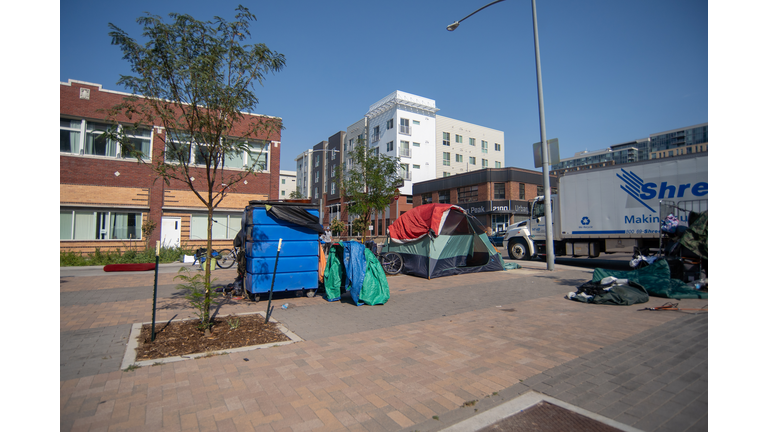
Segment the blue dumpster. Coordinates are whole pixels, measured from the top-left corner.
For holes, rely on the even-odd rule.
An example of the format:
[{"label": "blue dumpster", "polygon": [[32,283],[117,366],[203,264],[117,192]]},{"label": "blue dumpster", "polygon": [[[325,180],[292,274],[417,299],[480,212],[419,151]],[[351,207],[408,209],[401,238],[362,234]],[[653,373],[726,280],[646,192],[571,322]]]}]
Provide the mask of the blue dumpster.
[{"label": "blue dumpster", "polygon": [[[297,295],[313,296],[318,287],[319,251],[319,235],[323,230],[319,222],[319,208],[310,204],[260,201],[251,201],[245,211],[244,217],[246,270],[244,282],[244,288],[252,300],[257,301],[270,290],[274,273],[274,292],[296,291]],[[278,259],[277,252],[280,238],[282,243]],[[278,263],[275,271],[276,258]]]}]

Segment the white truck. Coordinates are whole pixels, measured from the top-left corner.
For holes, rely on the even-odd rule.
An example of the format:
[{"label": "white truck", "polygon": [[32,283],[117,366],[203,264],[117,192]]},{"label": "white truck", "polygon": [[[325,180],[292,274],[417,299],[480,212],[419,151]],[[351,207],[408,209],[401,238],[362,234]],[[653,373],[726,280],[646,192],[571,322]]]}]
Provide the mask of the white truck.
[{"label": "white truck", "polygon": [[[633,252],[634,248],[659,247],[660,223],[667,215],[660,214],[660,201],[673,201],[682,205],[689,202],[700,201],[697,208],[705,210],[708,197],[708,159],[706,153],[701,153],[567,173],[559,179],[558,194],[551,194],[552,206],[552,230],[555,256],[581,256],[596,257],[603,253]],[[504,236],[503,246],[508,252],[510,258],[523,260],[535,257],[546,257],[544,196],[534,199],[530,219],[511,225]],[[687,225],[686,220],[680,220],[680,224]]]}]

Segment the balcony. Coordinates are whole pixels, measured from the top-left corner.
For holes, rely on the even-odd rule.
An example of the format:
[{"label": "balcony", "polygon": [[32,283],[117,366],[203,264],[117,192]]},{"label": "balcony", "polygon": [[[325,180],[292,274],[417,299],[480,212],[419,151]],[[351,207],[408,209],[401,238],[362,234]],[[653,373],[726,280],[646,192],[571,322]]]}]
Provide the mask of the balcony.
[{"label": "balcony", "polygon": [[403,125],[399,125],[399,133],[402,134],[407,135],[411,135],[411,130],[410,126]]},{"label": "balcony", "polygon": [[401,171],[400,175],[400,179],[401,178],[406,181],[411,181],[412,179],[412,174],[411,172],[407,172]]},{"label": "balcony", "polygon": [[400,157],[411,158],[411,149],[409,148],[400,148]]}]

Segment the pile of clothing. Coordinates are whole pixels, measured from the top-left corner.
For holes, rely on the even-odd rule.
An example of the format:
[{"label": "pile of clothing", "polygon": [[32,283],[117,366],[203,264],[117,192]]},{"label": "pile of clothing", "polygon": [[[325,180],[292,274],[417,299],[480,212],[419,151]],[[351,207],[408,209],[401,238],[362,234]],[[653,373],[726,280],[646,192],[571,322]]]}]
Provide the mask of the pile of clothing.
[{"label": "pile of clothing", "polygon": [[630,305],[638,303],[646,303],[649,299],[649,295],[643,286],[631,280],[625,279],[619,279],[613,276],[609,276],[597,281],[589,281],[579,286],[575,292],[569,292],[564,298],[585,303],[619,305]]}]

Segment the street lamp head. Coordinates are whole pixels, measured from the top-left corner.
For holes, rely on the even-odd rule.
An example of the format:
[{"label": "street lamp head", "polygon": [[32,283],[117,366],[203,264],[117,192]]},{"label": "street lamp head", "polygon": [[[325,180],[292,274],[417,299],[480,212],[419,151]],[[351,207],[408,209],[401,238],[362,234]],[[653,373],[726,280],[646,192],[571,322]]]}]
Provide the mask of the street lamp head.
[{"label": "street lamp head", "polygon": [[459,23],[460,22],[456,21],[455,22],[447,26],[447,30],[450,31],[454,31],[459,25]]}]

